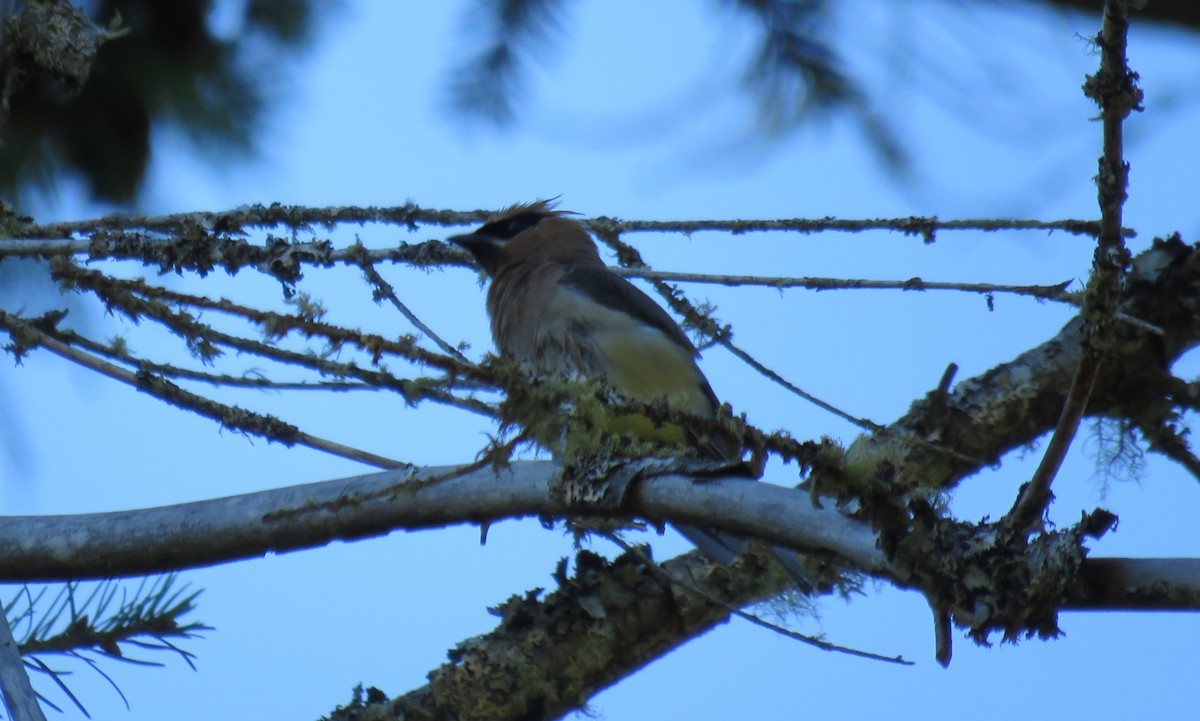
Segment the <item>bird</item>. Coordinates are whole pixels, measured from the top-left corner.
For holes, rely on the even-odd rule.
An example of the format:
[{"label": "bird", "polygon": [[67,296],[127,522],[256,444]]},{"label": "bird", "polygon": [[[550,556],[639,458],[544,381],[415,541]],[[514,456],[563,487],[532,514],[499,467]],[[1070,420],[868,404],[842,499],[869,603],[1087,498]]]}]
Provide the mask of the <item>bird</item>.
[{"label": "bird", "polygon": [[[665,403],[669,409],[704,418],[715,418],[721,403],[697,363],[698,350],[678,323],[641,289],[608,268],[588,230],[567,211],[557,210],[554,199],[514,204],[495,213],[473,232],[447,239],[469,252],[490,280],[485,301],[494,342],[501,355],[512,359],[533,378],[561,375],[569,378],[601,380],[624,399],[648,403]],[[721,437],[690,438],[682,427],[624,416],[609,421],[620,427],[607,429],[668,446],[687,447],[695,456],[728,462],[740,461],[739,445]],[[675,528],[713,561],[727,564],[746,549],[746,540],[725,532],[674,522]],[[795,552],[776,547],[773,552],[803,591],[811,588],[808,575]],[[544,433],[535,439],[550,447],[556,443]]]}]

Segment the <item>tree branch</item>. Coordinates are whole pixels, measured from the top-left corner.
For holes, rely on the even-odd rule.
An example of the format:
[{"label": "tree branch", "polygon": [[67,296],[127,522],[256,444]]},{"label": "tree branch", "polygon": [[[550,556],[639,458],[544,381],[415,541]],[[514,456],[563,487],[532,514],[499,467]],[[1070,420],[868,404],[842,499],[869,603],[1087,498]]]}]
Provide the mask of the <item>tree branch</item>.
[{"label": "tree branch", "polygon": [[[905,415],[887,427],[893,437],[865,436],[856,441],[849,453],[885,457],[921,485],[932,488],[948,488],[987,465],[998,463],[1006,452],[1027,445],[1056,424],[1061,413],[1065,389],[1070,387],[1079,364],[1085,331],[1083,318],[1075,317],[1055,337],[978,376],[958,382],[951,393],[916,400]],[[1200,255],[1195,247],[1173,237],[1155,241],[1152,247],[1135,258],[1118,307],[1164,330],[1162,337],[1126,324],[1114,331],[1112,351],[1107,363],[1100,370],[1088,409],[1089,414],[1123,416],[1146,404],[1159,402],[1159,389],[1173,362],[1200,342]],[[929,438],[958,453],[950,455],[928,446],[895,447],[894,437]]]},{"label": "tree branch", "polygon": [[1082,354],[1056,427],[1042,460],[1029,483],[1024,486],[1006,520],[1016,531],[1028,531],[1040,520],[1052,498],[1051,485],[1066,455],[1090,399],[1101,364],[1109,354],[1114,328],[1114,319],[1130,257],[1121,233],[1124,202],[1127,198],[1128,166],[1123,154],[1123,122],[1133,110],[1141,108],[1142,91],[1136,85],[1137,75],[1127,66],[1126,47],[1128,27],[1127,0],[1105,0],[1102,29],[1096,39],[1101,51],[1100,69],[1085,84],[1085,91],[1101,108],[1103,132],[1103,151],[1096,180],[1102,219],[1094,257],[1092,274],[1084,296],[1085,335]]},{"label": "tree branch", "polygon": [[[59,580],[137,575],[212,564],[321,545],[334,540],[380,535],[396,529],[414,530],[526,516],[565,517],[573,511],[549,492],[554,466],[548,462],[516,462],[497,474],[489,467],[441,467],[401,470],[151,509],[78,515],[0,518],[0,580]],[[831,510],[813,509],[806,494],[743,479],[697,484],[684,477],[669,476],[648,481],[628,512],[663,522],[667,513],[682,521],[704,520],[713,515],[727,516],[716,525],[802,548],[821,548],[863,568],[881,573],[887,566],[868,527]],[[756,489],[743,508],[729,508],[748,486]]]},{"label": "tree branch", "polygon": [[[437,467],[392,471],[150,509],[73,515],[0,517],[0,581],[55,581],[140,575],[203,566],[385,534],[396,529],[417,530],[527,516],[565,517],[579,513],[551,492],[556,467],[549,461],[524,461],[496,471],[489,467]],[[813,507],[806,493],[742,478],[717,478],[698,483],[686,476],[670,475],[639,480],[622,514],[656,522],[677,521],[708,526],[819,554],[906,586],[912,580],[909,572],[889,561],[877,545],[877,535],[869,526],[834,509]],[[1137,581],[1125,590],[1093,574],[1090,588],[1072,597],[1070,607],[1097,608],[1103,603],[1143,608],[1200,608],[1200,561],[1189,559],[1087,559],[1084,568],[1103,563]],[[789,583],[782,577],[752,592],[773,595]],[[1172,584],[1154,591],[1148,586],[1161,581]]]},{"label": "tree branch", "polygon": [[[8,228],[9,237],[0,240],[0,256],[43,257],[86,254],[93,259],[137,259],[169,269],[190,268],[204,272],[216,266],[232,270],[254,265],[273,274],[296,272],[301,265],[355,264],[384,261],[405,262],[421,267],[432,265],[471,265],[467,254],[444,243],[433,241],[384,249],[334,248],[326,241],[290,242],[274,237],[260,247],[242,239],[246,229],[284,227],[295,231],[353,223],[381,223],[401,225],[412,231],[420,225],[457,226],[484,220],[491,213],[481,210],[467,212],[424,209],[412,204],[394,207],[310,207],[274,205],[254,205],[226,211],[181,213],[161,216],[114,214],[97,219],[43,224],[26,223]],[[806,234],[827,231],[857,232],[884,230],[919,236],[932,243],[938,231],[1046,230],[1093,236],[1100,234],[1100,221],[1067,219],[1058,221],[986,219],[943,220],[917,216],[891,219],[813,219],[654,221],[621,221],[601,216],[585,221],[596,233],[721,231],[736,234],[748,232],[791,231]],[[172,248],[184,240],[189,248]],[[1133,230],[1121,229],[1131,237]]]},{"label": "tree branch", "polygon": [[154,396],[177,407],[217,421],[224,427],[240,432],[255,435],[290,446],[296,444],[381,468],[403,467],[405,463],[312,435],[273,416],[259,413],[217,402],[186,390],[162,377],[149,372],[134,372],[108,362],[54,338],[23,321],[0,311],[0,328],[24,334],[26,344],[40,346],[65,359]]},{"label": "tree branch", "polygon": [[614,272],[623,276],[651,280],[714,284],[729,286],[765,286],[776,289],[797,288],[817,290],[864,289],[904,290],[910,291],[949,290],[981,294],[1010,293],[1078,305],[1078,301],[1066,289],[1071,281],[1049,285],[1011,285],[984,283],[965,283],[925,281],[916,277],[905,280],[875,280],[848,278],[761,276],[755,275],[733,275],[663,271],[646,268],[613,268]]},{"label": "tree branch", "polygon": [[0,610],[0,690],[5,708],[13,721],[46,721],[41,709],[22,660],[19,648],[13,636],[10,624],[4,613]]},{"label": "tree branch", "polygon": [[[470,483],[471,476],[397,485],[404,474],[386,474],[270,492],[286,494],[275,498],[258,494],[165,509],[90,517],[85,527],[69,516],[0,520],[0,554],[24,565],[0,568],[0,577],[76,577],[87,573],[106,576],[213,563],[381,533],[395,527],[420,528],[527,514],[552,516],[569,512],[550,497],[544,485],[551,472],[549,465],[516,464],[500,478]],[[1066,381],[1077,366],[1083,335],[1081,319],[1075,319],[1050,341],[995,369],[917,403],[888,432],[927,438],[968,453],[950,457],[920,443],[897,448],[896,440],[867,436],[858,443],[868,453],[877,442],[888,446],[891,460],[931,487],[946,487],[1013,447],[1024,444],[1054,424]],[[779,544],[812,549],[904,584],[914,580],[892,564],[877,547],[874,531],[835,512],[812,508],[805,494],[741,480],[696,484],[685,478],[655,478],[636,484],[628,511],[651,518],[674,518],[760,537]],[[1145,386],[1160,379],[1165,368],[1200,339],[1200,254],[1175,238],[1161,241],[1137,259],[1121,307],[1163,329],[1163,336],[1153,336],[1134,328],[1124,328],[1091,402],[1093,412],[1117,412],[1146,401]],[[1198,584],[1193,560],[1116,559],[1102,568],[1098,559],[1084,559],[1078,569],[1083,582],[1062,602],[1064,607],[1186,608],[1196,606]],[[773,595],[788,583],[783,578],[769,588],[749,582],[763,575],[757,567],[735,571],[745,600]],[[663,649],[682,642],[707,626],[673,626]],[[1117,570],[1142,585],[1105,584],[1103,573]],[[187,527],[224,540],[210,543],[183,534]],[[651,657],[623,657],[626,674]],[[606,684],[614,678],[612,669],[596,677]],[[544,473],[540,484],[524,473]]]},{"label": "tree branch", "polygon": [[[1191,0],[1154,0],[1150,2],[1145,2],[1139,9],[1139,19],[1153,22],[1161,25],[1180,26],[1193,31],[1200,30],[1200,5]],[[1096,0],[1006,0],[1007,4],[1024,6],[1037,5],[1057,6],[1092,13],[1096,10]],[[994,0],[986,0],[990,5]]]},{"label": "tree branch", "polygon": [[[978,230],[988,232],[1007,230],[1060,230],[1071,234],[1096,236],[1100,231],[1100,222],[1091,220],[1063,220],[1055,221],[991,219],[973,219],[941,220],[933,216],[911,216],[907,218],[877,219],[840,219],[828,217],[813,219],[800,218],[769,220],[625,221],[601,216],[587,221],[592,230],[599,233],[654,232],[681,232],[687,234],[702,231],[720,231],[735,234],[771,231],[793,231],[805,234],[832,231],[857,233],[872,230],[888,230],[921,237],[928,243],[934,242],[937,232],[945,230]],[[1134,230],[1124,229],[1125,234],[1135,236]]]}]

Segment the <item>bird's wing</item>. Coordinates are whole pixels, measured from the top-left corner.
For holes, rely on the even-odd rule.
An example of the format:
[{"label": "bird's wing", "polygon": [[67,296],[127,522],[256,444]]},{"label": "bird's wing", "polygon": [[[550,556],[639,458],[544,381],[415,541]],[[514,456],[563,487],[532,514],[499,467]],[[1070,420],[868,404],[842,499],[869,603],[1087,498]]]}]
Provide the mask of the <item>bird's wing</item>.
[{"label": "bird's wing", "polygon": [[606,266],[577,265],[568,269],[559,280],[561,284],[571,290],[581,294],[610,309],[631,315],[639,321],[662,332],[670,339],[686,349],[693,355],[697,354],[695,347],[684,331],[666,311],[641,290],[624,278],[611,272]]},{"label": "bird's wing", "polygon": [[[672,341],[685,349],[694,357],[697,353],[695,347],[682,329],[666,311],[632,283],[599,265],[577,265],[568,269],[560,279],[560,284],[568,290],[579,294],[611,310],[631,316],[643,324],[661,332]],[[728,563],[745,550],[746,542],[738,536],[714,529],[708,529],[687,524],[675,524],[676,528],[708,557],[720,563]],[[813,585],[801,559],[791,550],[774,546],[770,549],[803,593],[811,592]],[[737,457],[732,449],[736,444],[721,438],[709,438],[703,447],[695,449],[713,458],[732,460]],[[702,389],[714,409],[718,403],[715,395],[699,368],[694,368]]]}]

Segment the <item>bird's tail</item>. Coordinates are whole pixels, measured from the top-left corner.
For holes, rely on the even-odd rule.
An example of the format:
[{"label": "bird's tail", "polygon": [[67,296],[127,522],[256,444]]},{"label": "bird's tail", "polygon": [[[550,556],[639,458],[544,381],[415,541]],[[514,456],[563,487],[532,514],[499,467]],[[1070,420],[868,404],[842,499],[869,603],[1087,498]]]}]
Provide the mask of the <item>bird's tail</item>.
[{"label": "bird's tail", "polygon": [[[675,523],[676,530],[694,545],[706,556],[717,563],[728,564],[745,551],[748,544],[746,540],[732,534],[685,524]],[[796,553],[789,549],[777,546],[770,546],[772,554],[793,580],[796,587],[802,594],[809,595],[815,590],[815,586],[803,563]]]},{"label": "bird's tail", "polygon": [[[673,524],[677,530],[711,560],[724,564],[729,564],[746,550],[748,543],[745,539],[726,532],[684,524]],[[738,439],[714,434],[702,439],[697,438],[696,448],[702,456],[732,464],[741,459],[741,444]],[[773,555],[793,580],[796,587],[800,592],[809,595],[815,590],[815,584],[796,552],[780,546],[769,546]]]}]

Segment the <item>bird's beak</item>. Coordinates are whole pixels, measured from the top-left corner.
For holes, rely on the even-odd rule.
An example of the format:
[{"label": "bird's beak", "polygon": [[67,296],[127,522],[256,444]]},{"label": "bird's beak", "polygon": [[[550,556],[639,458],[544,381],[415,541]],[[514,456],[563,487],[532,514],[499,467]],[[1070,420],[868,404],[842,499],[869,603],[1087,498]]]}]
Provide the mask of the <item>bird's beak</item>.
[{"label": "bird's beak", "polygon": [[449,237],[445,240],[474,253],[476,249],[490,246],[494,248],[503,247],[505,243],[504,241],[487,234],[476,231],[471,233],[457,235]]},{"label": "bird's beak", "polygon": [[493,274],[499,265],[505,252],[501,243],[491,236],[480,234],[476,232],[448,237],[446,241],[459,246],[472,255],[476,261],[489,275]]}]

